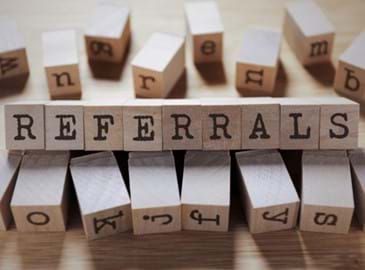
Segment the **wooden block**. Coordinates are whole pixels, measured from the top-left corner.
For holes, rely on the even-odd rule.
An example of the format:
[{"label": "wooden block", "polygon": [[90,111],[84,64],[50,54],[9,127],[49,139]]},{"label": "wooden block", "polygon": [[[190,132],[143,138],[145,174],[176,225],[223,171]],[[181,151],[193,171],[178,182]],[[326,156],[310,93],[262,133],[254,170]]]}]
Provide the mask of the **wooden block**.
[{"label": "wooden block", "polygon": [[45,125],[44,114],[44,102],[30,101],[26,101],[22,102],[17,102],[4,105],[5,117],[5,127],[6,147],[10,150],[25,150],[23,149],[32,150],[40,150],[45,149],[45,138],[44,129]]},{"label": "wooden block", "polygon": [[331,156],[330,150],[323,151],[330,151],[326,154],[319,152],[312,151],[308,152],[303,150],[302,165],[302,186],[300,226],[300,230],[307,231],[335,233],[347,233],[349,230],[354,209],[354,202],[351,179],[349,160],[344,151],[342,155],[338,153]]},{"label": "wooden block", "polygon": [[275,149],[279,148],[280,142],[280,105],[275,99],[267,98],[242,98],[241,100],[242,144],[242,149]]},{"label": "wooden block", "polygon": [[201,104],[199,100],[194,99],[168,99],[163,102],[162,114],[163,130],[163,150],[185,150],[202,149],[202,135],[201,112]]},{"label": "wooden block", "polygon": [[217,3],[216,1],[185,1],[185,15],[190,36],[192,41],[193,57],[195,63],[221,62],[223,57],[223,31],[224,31]]},{"label": "wooden block", "polygon": [[220,150],[241,149],[241,118],[240,120],[241,112],[240,103],[237,99],[231,98],[223,98],[217,99],[209,98],[201,99],[202,109],[203,146],[203,149],[208,150]]},{"label": "wooden block", "polygon": [[236,88],[244,94],[247,91],[253,90],[264,95],[271,95],[274,89],[277,75],[282,35],[279,31],[251,28],[245,32],[238,59],[236,63]]},{"label": "wooden block", "polygon": [[12,219],[10,204],[11,198],[13,194],[14,189],[19,167],[22,157],[22,153],[13,151],[14,152],[8,152],[0,149],[0,211],[0,230],[6,230],[9,226]]},{"label": "wooden block", "polygon": [[336,73],[334,85],[335,89],[342,94],[355,99],[360,100],[365,100],[365,57],[363,51],[364,46],[365,48],[365,31],[358,36],[339,58],[338,67]]},{"label": "wooden block", "polygon": [[24,155],[20,168],[19,173],[11,202],[11,208],[17,230],[22,231],[65,231],[67,221],[69,184],[68,173],[69,152],[62,151],[56,152],[29,152]]},{"label": "wooden block", "polygon": [[154,33],[150,38],[142,49],[138,53],[132,61],[132,68],[135,93],[136,97],[161,98],[166,97],[183,73],[185,68],[185,45],[184,37],[172,34],[162,33]]},{"label": "wooden block", "polygon": [[50,103],[46,104],[45,108],[46,148],[48,150],[84,150],[84,132],[83,107],[81,102],[75,101],[55,101]]},{"label": "wooden block", "polygon": [[181,230],[181,205],[174,161],[171,152],[130,152],[129,163],[130,187],[132,211],[133,229],[135,235],[156,233],[172,232]]},{"label": "wooden block", "polygon": [[53,99],[58,99],[81,95],[81,85],[79,69],[79,64],[76,39],[76,32],[73,30],[60,30],[56,31],[46,32],[42,34],[43,48],[43,59],[48,85],[50,96]]},{"label": "wooden block", "polygon": [[298,59],[303,65],[307,65],[321,63],[331,61],[331,57],[335,34],[335,28],[322,12],[318,5],[313,0],[298,0],[300,1],[290,2],[286,7],[284,23],[284,34],[288,44]]},{"label": "wooden block", "polygon": [[131,207],[129,195],[127,190],[116,160],[112,152],[99,152],[101,153],[92,154],[71,159],[70,168],[71,173],[81,213],[84,230],[85,234],[88,239],[95,239],[126,231],[132,228]]},{"label": "wooden block", "polygon": [[183,178],[181,195],[182,213],[182,228],[185,230],[210,231],[228,231],[229,225],[230,193],[230,159],[229,152],[225,151],[212,152],[196,151],[188,151],[185,157]]},{"label": "wooden block", "polygon": [[162,100],[156,99],[151,100],[135,99],[131,99],[124,104],[123,111],[124,141],[124,149],[127,151],[162,151]]},{"label": "wooden block", "polygon": [[10,18],[1,16],[0,19],[0,80],[6,78],[12,77],[17,75],[29,73],[29,68],[26,51],[24,39],[22,35],[17,29],[16,22]]},{"label": "wooden block", "polygon": [[98,60],[112,62],[122,62],[130,39],[130,14],[128,6],[115,2],[110,1],[98,3],[95,12],[91,18],[85,31],[85,37],[86,49],[89,60]]},{"label": "wooden block", "polygon": [[85,150],[89,151],[92,150],[123,150],[123,111],[122,104],[126,101],[116,102],[104,102],[88,102],[84,104],[84,122]]},{"label": "wooden block", "polygon": [[281,103],[280,134],[280,149],[319,149],[319,137],[320,115],[320,105],[317,103],[315,98],[281,98],[276,100]]}]

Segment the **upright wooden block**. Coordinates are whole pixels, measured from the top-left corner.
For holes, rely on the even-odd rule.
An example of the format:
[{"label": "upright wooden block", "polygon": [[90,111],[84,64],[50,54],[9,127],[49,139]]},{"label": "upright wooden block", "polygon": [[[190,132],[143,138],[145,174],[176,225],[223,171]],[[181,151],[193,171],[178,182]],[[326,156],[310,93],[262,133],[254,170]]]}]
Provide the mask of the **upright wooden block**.
[{"label": "upright wooden block", "polygon": [[112,152],[99,152],[101,153],[92,154],[71,159],[70,168],[71,173],[76,192],[81,214],[84,229],[87,239],[94,239],[103,237],[126,231],[132,228],[131,208],[129,195],[127,190],[116,160]]},{"label": "upright wooden block", "polygon": [[81,85],[79,69],[79,64],[76,39],[76,32],[73,30],[59,30],[57,31],[46,32],[42,34],[43,48],[43,59],[50,95],[52,99],[60,99],[75,96],[81,96]]},{"label": "upright wooden block", "polygon": [[164,33],[154,33],[150,38],[142,49],[138,53],[132,61],[132,67],[135,95],[138,97],[158,98],[163,98],[167,96],[183,73],[185,68],[185,42],[183,37],[176,35]]},{"label": "upright wooden block", "polygon": [[185,1],[185,15],[189,32],[192,40],[193,58],[195,63],[221,62],[223,57],[223,31],[224,31],[217,3],[217,1]]},{"label": "upright wooden block", "polygon": [[337,68],[334,86],[335,89],[342,94],[359,100],[365,100],[365,57],[363,52],[365,45],[365,31],[359,35],[339,58],[338,68]]},{"label": "upright wooden block", "polygon": [[280,144],[280,105],[275,99],[267,98],[242,98],[241,100],[242,144],[242,149],[275,149],[279,148]]},{"label": "upright wooden block", "polygon": [[19,231],[65,231],[66,229],[68,206],[68,189],[69,185],[68,172],[69,152],[57,151],[59,152],[27,152],[24,156],[20,168],[18,177],[11,202],[11,208],[16,226]]},{"label": "upright wooden block", "polygon": [[46,104],[45,109],[46,150],[84,150],[84,130],[83,107],[81,102],[75,101],[56,101]]},{"label": "upright wooden block", "polygon": [[220,150],[241,149],[241,118],[240,120],[241,112],[240,103],[237,99],[231,98],[214,99],[212,98],[201,99],[202,109],[203,146],[203,149],[208,150]]},{"label": "upright wooden block", "polygon": [[182,228],[186,230],[211,231],[228,231],[229,225],[230,193],[230,157],[227,151],[208,152],[200,151],[188,151],[185,156],[183,178],[181,195],[182,213]]},{"label": "upright wooden block", "polygon": [[330,61],[332,52],[335,34],[334,26],[331,23],[325,16],[317,4],[311,0],[301,0],[297,1],[291,2],[286,7],[284,23],[284,34],[288,44],[298,59],[303,65],[307,65],[326,62]]},{"label": "upright wooden block", "polygon": [[302,164],[302,195],[300,223],[300,229],[304,231],[324,232],[333,233],[347,233],[349,230],[354,209],[354,202],[350,171],[349,160],[344,151],[340,153],[331,154],[331,151],[324,154],[320,151],[303,151]]},{"label": "upright wooden block", "polygon": [[23,102],[17,102],[4,105],[5,117],[5,127],[6,147],[10,150],[40,150],[45,149],[45,136],[44,131],[45,127],[44,112],[44,103],[35,101],[25,101]]},{"label": "upright wooden block", "polygon": [[131,195],[132,213],[134,235],[147,234],[155,233],[172,232],[181,230],[181,205],[174,161],[171,152],[156,152],[152,153],[140,152],[131,152],[129,159],[130,191]]},{"label": "upright wooden block", "polygon": [[257,233],[290,229],[296,226],[299,208],[299,198],[280,154],[277,150],[256,150],[258,151],[237,152],[236,156],[241,197],[250,232]]},{"label": "upright wooden block", "polygon": [[163,130],[163,150],[187,150],[202,149],[202,134],[201,111],[201,104],[199,100],[187,99],[168,99],[163,102],[162,114]]},{"label": "upright wooden block", "polygon": [[8,78],[16,75],[25,74],[29,73],[29,68],[26,51],[25,44],[23,37],[18,30],[15,21],[7,17],[0,17],[0,80],[4,78]]},{"label": "upright wooden block", "polygon": [[127,151],[162,151],[162,100],[155,99],[151,100],[135,99],[131,99],[124,104],[123,111],[124,141],[124,149]]},{"label": "upright wooden block", "polygon": [[271,30],[259,29],[251,28],[246,31],[244,35],[242,44],[236,66],[236,88],[244,94],[247,91],[253,90],[264,95],[271,95],[274,89],[277,75],[282,35],[280,32]]},{"label": "upright wooden block", "polygon": [[8,152],[0,149],[0,211],[0,230],[7,230],[8,226],[9,226],[12,219],[10,204],[11,198],[12,197],[18,172],[19,167],[22,157],[22,153],[13,151],[14,152]]},{"label": "upright wooden block", "polygon": [[85,31],[85,37],[86,49],[89,60],[98,60],[112,62],[120,62],[123,60],[130,38],[130,14],[128,6],[114,2],[110,1],[98,3],[95,12],[91,18]]}]

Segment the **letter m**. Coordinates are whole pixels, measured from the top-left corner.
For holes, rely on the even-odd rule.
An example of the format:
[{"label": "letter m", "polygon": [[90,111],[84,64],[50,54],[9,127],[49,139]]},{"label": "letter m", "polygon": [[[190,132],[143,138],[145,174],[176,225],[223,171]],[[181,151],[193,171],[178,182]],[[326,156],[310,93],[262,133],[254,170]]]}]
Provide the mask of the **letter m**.
[{"label": "letter m", "polygon": [[328,42],[325,40],[322,41],[314,42],[309,46],[311,46],[310,57],[313,57],[322,55],[326,55],[328,52]]}]

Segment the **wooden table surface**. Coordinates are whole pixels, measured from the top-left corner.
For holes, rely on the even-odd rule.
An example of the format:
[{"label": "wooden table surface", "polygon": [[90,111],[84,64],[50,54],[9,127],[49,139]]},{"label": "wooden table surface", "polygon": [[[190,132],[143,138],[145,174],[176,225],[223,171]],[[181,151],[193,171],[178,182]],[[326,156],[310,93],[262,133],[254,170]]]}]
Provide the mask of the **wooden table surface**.
[{"label": "wooden table surface", "polygon": [[[231,227],[228,233],[183,232],[148,236],[135,236],[131,233],[123,233],[116,236],[89,242],[85,240],[75,199],[72,206],[69,228],[66,233],[18,233],[13,226],[9,231],[0,233],[0,269],[140,269],[174,269],[195,268],[298,269],[306,267],[320,269],[365,269],[365,235],[355,220],[349,235],[337,235],[288,231],[262,234],[253,236],[249,234],[235,193],[234,191],[231,215]],[[31,0],[0,0],[0,14],[14,17],[25,36],[30,67],[30,76],[26,82],[23,77],[18,79],[14,87],[8,82],[0,82],[0,104],[17,100],[32,99],[49,99],[44,70],[42,66],[41,32],[58,28],[74,28],[78,30],[81,78],[83,89],[83,99],[89,100],[102,98],[115,99],[133,96],[130,61],[154,31],[185,32],[185,26],[182,1],[160,0],[148,1],[136,0],[130,1],[132,12],[132,41],[125,64],[113,66],[88,65],[82,35],[85,24],[95,6],[94,1],[86,0]],[[255,0],[221,0],[219,4],[225,29],[224,64],[197,67],[192,63],[190,46],[187,47],[187,68],[171,96],[201,97],[206,96],[237,96],[234,86],[235,78],[235,61],[245,28],[250,25],[281,28],[285,1]],[[284,41],[281,54],[281,66],[275,92],[275,96],[322,96],[335,95],[332,86],[337,58],[350,43],[365,28],[365,0],[317,0],[337,30],[334,49],[333,63],[306,69],[302,67]],[[360,145],[364,146],[365,117],[362,113],[360,128]],[[0,148],[4,148],[3,109],[0,118]]]}]

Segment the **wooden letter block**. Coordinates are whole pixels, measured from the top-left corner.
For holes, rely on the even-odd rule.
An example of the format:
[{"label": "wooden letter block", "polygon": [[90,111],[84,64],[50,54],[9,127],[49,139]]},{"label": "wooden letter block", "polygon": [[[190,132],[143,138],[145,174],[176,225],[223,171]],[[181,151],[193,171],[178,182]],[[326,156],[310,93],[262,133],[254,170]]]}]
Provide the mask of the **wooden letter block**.
[{"label": "wooden letter block", "polygon": [[86,49],[89,60],[98,60],[112,62],[122,62],[130,39],[130,29],[129,8],[125,5],[116,3],[109,1],[111,2],[102,2],[97,5],[96,11],[90,20],[85,32],[85,37]]},{"label": "wooden letter block", "polygon": [[202,135],[201,112],[201,104],[199,100],[183,99],[168,99],[163,102],[162,114],[163,130],[163,150],[187,150],[202,149]]},{"label": "wooden letter block", "polygon": [[127,151],[162,151],[162,100],[155,99],[151,100],[135,99],[131,99],[126,102],[123,108],[124,143],[124,149]]},{"label": "wooden letter block", "polygon": [[202,108],[202,118],[203,140],[203,149],[208,150],[220,150],[241,149],[241,118],[240,120],[241,112],[240,103],[237,99],[223,98],[218,99],[206,98],[201,100]]},{"label": "wooden letter block", "polygon": [[84,150],[84,130],[83,107],[81,102],[75,101],[57,101],[49,103],[45,106],[46,140],[46,150]]},{"label": "wooden letter block", "polygon": [[334,86],[337,91],[346,96],[359,100],[364,101],[365,99],[365,57],[363,52],[365,45],[365,30],[354,40],[350,46],[339,58],[339,62],[336,74]]},{"label": "wooden letter block", "polygon": [[0,230],[6,230],[9,226],[12,219],[10,204],[11,198],[12,197],[18,172],[19,167],[22,157],[22,152],[8,152],[0,149],[0,210]]},{"label": "wooden letter block", "polygon": [[18,32],[17,27],[15,21],[9,18],[5,17],[0,17],[0,80],[6,78],[12,77],[17,75],[29,73],[29,69],[26,51],[25,42],[22,35]]},{"label": "wooden letter block", "polygon": [[69,152],[57,151],[59,152],[30,152],[24,155],[20,168],[18,177],[11,202],[11,206],[12,212],[16,226],[19,231],[65,231],[67,221],[69,184],[68,173]]},{"label": "wooden letter block", "polygon": [[187,1],[185,4],[185,15],[189,32],[191,36],[192,42],[194,63],[198,63],[221,62],[223,55],[223,32],[224,30],[216,1]]},{"label": "wooden letter block", "polygon": [[300,229],[304,231],[324,232],[333,233],[347,233],[350,227],[354,208],[354,202],[349,161],[345,151],[338,153],[331,154],[330,150],[326,151],[303,151],[302,164],[302,195],[300,223]]},{"label": "wooden letter block", "polygon": [[181,205],[176,172],[175,168],[174,159],[171,152],[131,152],[129,159],[130,191],[131,195],[132,213],[134,235],[147,234],[155,233],[172,232],[181,230]]},{"label": "wooden letter block", "polygon": [[116,160],[112,152],[99,152],[101,153],[92,154],[80,157],[74,158],[71,161],[70,169],[77,196],[82,218],[83,225],[86,236],[89,240],[103,237],[126,231],[132,228],[131,207],[129,195],[127,190]]},{"label": "wooden letter block", "polygon": [[45,149],[45,137],[44,130],[45,126],[44,113],[44,103],[27,101],[28,102],[18,102],[4,105],[5,115],[6,147],[10,150],[41,150]]},{"label": "wooden letter block", "polygon": [[132,68],[135,93],[136,97],[161,98],[166,97],[183,73],[185,68],[185,45],[184,37],[176,35],[164,33],[154,33],[144,46],[135,57],[132,62]]},{"label": "wooden letter block", "polygon": [[183,179],[181,195],[182,213],[182,228],[186,230],[211,231],[228,231],[229,223],[230,193],[230,157],[228,152],[224,151],[215,152],[193,151],[188,151],[185,157]]},{"label": "wooden letter block", "polygon": [[256,94],[271,95],[275,85],[277,74],[282,35],[281,33],[273,30],[255,29],[254,28],[246,31],[243,38],[243,42],[240,51],[238,60],[236,64],[236,87],[242,94],[249,93],[251,89]]},{"label": "wooden letter block", "polygon": [[296,226],[299,208],[299,198],[280,154],[277,150],[256,150],[258,151],[237,152],[236,157],[238,169],[239,181],[242,202],[249,228],[251,233],[258,233],[290,229]]},{"label": "wooden letter block", "polygon": [[77,50],[76,35],[75,30],[57,30],[59,31],[46,32],[42,34],[43,46],[43,59],[50,95],[52,99],[63,99],[77,97],[81,96],[81,85],[79,69],[79,63]]}]

